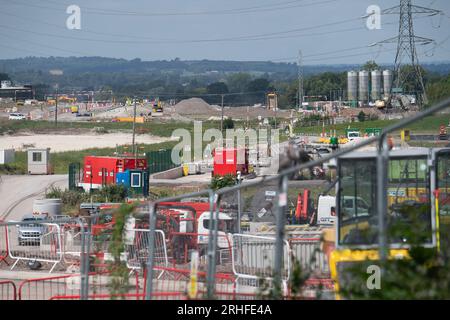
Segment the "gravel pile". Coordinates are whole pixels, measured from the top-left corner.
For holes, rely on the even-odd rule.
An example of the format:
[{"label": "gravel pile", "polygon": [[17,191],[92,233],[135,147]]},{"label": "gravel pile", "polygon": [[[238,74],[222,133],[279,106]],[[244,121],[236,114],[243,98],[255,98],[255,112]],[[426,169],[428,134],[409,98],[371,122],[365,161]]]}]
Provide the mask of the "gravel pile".
[{"label": "gravel pile", "polygon": [[210,105],[200,98],[191,98],[189,99],[183,100],[178,103],[174,106],[173,105],[173,110],[177,113],[181,115],[202,115],[209,116],[218,115],[219,111],[215,108]]}]

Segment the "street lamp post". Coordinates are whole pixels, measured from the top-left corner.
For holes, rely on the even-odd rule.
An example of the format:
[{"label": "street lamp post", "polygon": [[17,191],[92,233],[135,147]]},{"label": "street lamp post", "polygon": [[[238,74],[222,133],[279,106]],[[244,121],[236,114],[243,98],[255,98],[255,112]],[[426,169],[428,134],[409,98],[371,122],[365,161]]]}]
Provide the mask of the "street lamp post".
[{"label": "street lamp post", "polygon": [[[59,86],[57,82],[55,81],[56,82],[55,87],[56,91],[55,104],[55,127],[57,127],[57,122],[58,104],[58,88]],[[53,70],[50,70],[49,73],[54,76],[59,76],[63,75],[63,70],[57,69]]]},{"label": "street lamp post", "polygon": [[133,117],[133,132],[132,143],[135,160],[135,168],[137,168],[137,150],[135,140],[135,133],[136,115],[136,96],[134,99]]},{"label": "street lamp post", "polygon": [[221,130],[223,136],[223,128],[224,112],[224,94],[221,94]]},{"label": "street lamp post", "polygon": [[55,87],[56,91],[55,100],[55,127],[57,127],[57,122],[58,118],[57,120],[58,110],[58,84],[56,84]]}]

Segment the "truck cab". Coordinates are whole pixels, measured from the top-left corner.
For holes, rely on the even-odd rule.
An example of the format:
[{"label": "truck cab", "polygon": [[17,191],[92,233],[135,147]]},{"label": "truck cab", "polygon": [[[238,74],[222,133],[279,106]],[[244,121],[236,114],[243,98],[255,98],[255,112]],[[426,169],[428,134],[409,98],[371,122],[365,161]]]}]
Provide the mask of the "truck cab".
[{"label": "truck cab", "polygon": [[317,215],[317,224],[322,225],[334,224],[336,220],[336,197],[332,196],[325,195],[321,195],[318,200]]},{"label": "truck cab", "polygon": [[360,132],[357,130],[348,129],[346,133],[346,134],[348,141],[352,141],[357,140],[361,137]]},{"label": "truck cab", "polygon": [[[232,239],[231,233],[230,233],[233,229],[232,222],[233,222],[232,218],[228,215],[224,213],[219,212],[218,219],[219,217],[218,226],[218,234],[217,245],[219,249],[225,249],[230,247]],[[206,212],[201,213],[198,219],[198,245],[207,245],[209,240],[209,233],[210,229],[211,213],[208,211],[204,211]]]}]

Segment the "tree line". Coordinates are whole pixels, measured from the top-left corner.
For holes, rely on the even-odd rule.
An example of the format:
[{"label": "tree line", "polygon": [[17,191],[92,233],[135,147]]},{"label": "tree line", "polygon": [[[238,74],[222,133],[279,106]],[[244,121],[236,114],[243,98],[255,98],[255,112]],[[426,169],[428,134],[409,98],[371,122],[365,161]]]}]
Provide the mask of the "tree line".
[{"label": "tree line", "polygon": [[[99,100],[108,99],[108,93],[112,92],[117,101],[125,101],[126,97],[159,98],[163,100],[174,99],[178,101],[195,96],[202,98],[209,103],[219,105],[223,102],[227,106],[265,104],[267,92],[276,92],[278,96],[278,107],[286,109],[298,106],[298,92],[299,84],[295,73],[265,72],[209,72],[188,74],[177,72],[172,69],[162,69],[131,72],[101,72],[103,58],[94,59],[90,63],[91,71],[83,73],[81,68],[77,69],[77,64],[72,65],[69,73],[65,73],[61,76],[53,76],[42,70],[15,71],[8,74],[0,72],[0,79],[17,81],[21,79],[34,86],[38,99],[43,99],[45,95],[54,93],[55,84],[58,84],[60,92],[70,93],[76,91],[102,91],[101,95],[95,98]],[[305,96],[320,96],[322,100],[345,100],[346,96],[348,69],[344,71],[330,71],[305,75],[303,86]],[[427,94],[431,103],[448,96],[450,91],[449,71],[445,75],[422,67]],[[116,59],[114,65],[117,71],[122,64],[140,66],[143,62]],[[370,70],[383,68],[371,60],[364,65],[355,70],[361,69]],[[406,84],[406,90],[415,90],[410,84]],[[44,59],[46,67],[50,67],[51,63]],[[185,65],[181,61],[175,61],[171,64],[178,64]],[[95,62],[101,65],[96,67]],[[294,65],[293,70],[297,71]]]}]

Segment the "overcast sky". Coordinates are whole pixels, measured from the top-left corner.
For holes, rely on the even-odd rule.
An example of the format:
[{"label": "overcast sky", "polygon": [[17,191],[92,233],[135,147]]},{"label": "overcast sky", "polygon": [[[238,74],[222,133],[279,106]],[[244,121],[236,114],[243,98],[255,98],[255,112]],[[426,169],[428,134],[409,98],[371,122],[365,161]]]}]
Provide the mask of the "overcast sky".
[{"label": "overcast sky", "polygon": [[[375,4],[384,9],[397,5],[400,1],[388,0],[183,0],[69,0],[0,0],[0,59],[30,56],[99,56],[131,59],[154,60],[179,58],[183,60],[211,59],[216,60],[265,60],[293,62],[297,60],[298,50],[302,50],[305,64],[361,63],[373,58],[380,63],[393,63],[395,55],[395,44],[370,47],[365,46],[396,36],[398,29],[398,15],[383,15],[381,19],[381,30],[369,30],[366,26],[366,20],[361,18],[366,12],[367,7]],[[414,4],[442,10],[446,15],[430,17],[417,16],[415,20],[415,32],[418,36],[435,39],[438,45],[418,46],[419,60],[429,62],[450,61],[450,0],[414,0]],[[81,8],[81,30],[70,30],[66,27],[67,7],[74,4]]]}]

